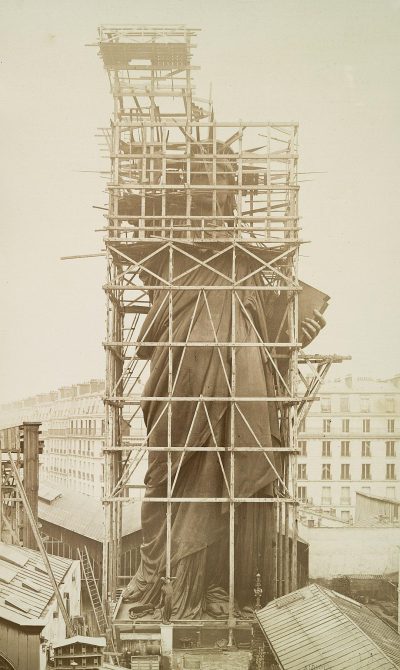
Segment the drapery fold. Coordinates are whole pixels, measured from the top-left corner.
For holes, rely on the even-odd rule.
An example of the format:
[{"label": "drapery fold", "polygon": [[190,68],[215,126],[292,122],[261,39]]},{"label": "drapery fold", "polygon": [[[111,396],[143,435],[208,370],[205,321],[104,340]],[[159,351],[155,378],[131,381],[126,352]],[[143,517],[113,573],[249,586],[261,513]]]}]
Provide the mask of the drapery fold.
[{"label": "drapery fold", "polygon": [[[242,282],[243,289],[238,289],[239,300],[232,296],[232,289],[216,289],[233,277],[238,282],[257,269],[257,262],[227,246],[227,250],[211,261],[212,251],[197,249],[198,258],[210,266],[196,265],[196,261],[175,249],[172,263],[167,252],[153,263],[159,276],[183,286],[197,287],[172,291],[172,307],[162,288],[153,291],[151,308],[140,331],[138,356],[150,359],[150,374],[144,390],[146,398],[168,397],[172,385],[172,415],[170,441],[168,435],[168,410],[164,401],[148,399],[141,402],[150,446],[160,451],[149,451],[148,469],[145,479],[146,491],[142,506],[143,544],[141,548],[141,565],[123,595],[133,602],[160,604],[161,578],[166,572],[166,503],[151,502],[151,497],[164,497],[167,493],[167,446],[195,448],[199,451],[171,453],[173,496],[177,498],[227,497],[230,484],[230,447],[249,447],[251,452],[235,452],[234,497],[268,495],[281,467],[279,456],[270,452],[265,456],[261,448],[281,446],[276,402],[238,400],[235,404],[226,398],[274,398],[275,391],[271,365],[261,346],[243,346],[269,341],[266,314],[271,312],[271,292],[256,290],[263,283],[259,272]],[[171,534],[171,571],[174,578],[173,618],[198,618],[206,615],[208,605],[214,613],[218,610],[215,596],[227,587],[229,520],[229,503],[193,502],[172,503]],[[255,562],[264,563],[268,554],[266,543],[271,540],[272,516],[264,503],[243,503],[237,516],[235,573],[240,607],[250,603],[255,575]],[[153,342],[168,343],[172,329],[172,342],[183,344],[172,348],[172,378],[169,374],[169,347],[147,344]],[[214,346],[184,346],[184,342],[210,344]],[[217,446],[227,451],[217,452],[201,450]],[[154,279],[142,272],[142,280],[154,283]],[[230,342],[238,342],[233,355]]]}]

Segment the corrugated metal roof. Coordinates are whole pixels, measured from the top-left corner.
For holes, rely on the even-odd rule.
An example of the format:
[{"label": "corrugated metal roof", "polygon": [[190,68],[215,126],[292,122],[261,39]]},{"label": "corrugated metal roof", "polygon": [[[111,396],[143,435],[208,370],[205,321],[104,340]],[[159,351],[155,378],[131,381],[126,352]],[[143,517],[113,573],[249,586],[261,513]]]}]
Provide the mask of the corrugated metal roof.
[{"label": "corrugated metal roof", "polygon": [[[104,514],[101,500],[81,493],[60,487],[52,487],[49,482],[41,482],[39,489],[38,519],[72,531],[87,538],[102,542],[104,537]],[[141,529],[141,501],[132,501],[132,503],[123,504],[122,521],[122,535],[126,536]],[[51,489],[58,495],[49,502],[40,499],[42,487],[44,487],[47,500]]]},{"label": "corrugated metal roof", "polygon": [[331,592],[330,596],[340,609],[346,613],[371,639],[375,641],[384,652],[396,665],[400,667],[400,637],[395,630],[388,625],[377,616],[368,608],[344,596],[335,592]]},{"label": "corrugated metal roof", "polygon": [[305,670],[305,668],[322,668],[326,670],[392,670],[399,667],[398,654],[393,651],[394,645],[400,646],[400,637],[365,607],[317,585],[313,584],[274,601],[255,614],[283,670]]},{"label": "corrugated metal roof", "polygon": [[[34,550],[12,546],[0,542],[0,548],[1,564],[6,563],[13,572],[12,579],[0,582],[0,617],[20,624],[31,623],[43,616],[44,611],[54,594],[44,563],[39,552]],[[62,557],[48,556],[57,583],[60,584],[69,568],[76,562]]]}]

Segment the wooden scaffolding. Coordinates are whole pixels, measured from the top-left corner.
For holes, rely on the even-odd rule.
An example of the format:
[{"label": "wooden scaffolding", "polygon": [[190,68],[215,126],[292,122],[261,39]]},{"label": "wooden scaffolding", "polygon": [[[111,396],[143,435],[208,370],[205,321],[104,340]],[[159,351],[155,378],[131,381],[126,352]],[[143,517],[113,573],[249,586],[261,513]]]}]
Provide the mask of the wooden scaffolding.
[{"label": "wooden scaffolding", "polygon": [[24,489],[34,516],[37,523],[38,505],[39,465],[39,456],[42,452],[43,446],[40,433],[41,422],[24,422],[23,424],[0,430],[0,541],[36,549],[36,543],[16,479],[15,470],[16,468],[24,482]]},{"label": "wooden scaffolding", "polygon": [[[298,329],[298,303],[301,287],[298,278],[299,233],[297,167],[297,122],[216,122],[210,101],[195,97],[192,57],[193,42],[198,31],[181,26],[107,26],[100,28],[99,51],[109,77],[114,106],[110,129],[103,132],[108,144],[111,166],[105,245],[107,253],[107,336],[105,484],[104,500],[106,525],[103,564],[103,601],[115,602],[120,587],[121,504],[130,497],[133,471],[152,449],[163,449],[167,455],[167,496],[152,500],[167,504],[166,577],[171,575],[171,511],[174,503],[223,503],[229,507],[229,626],[235,625],[235,516],[239,507],[257,502],[270,506],[274,527],[272,546],[271,595],[276,598],[297,588],[297,504],[296,461],[298,411],[304,414],[335,357],[307,356],[302,352]],[[188,450],[204,450],[205,446],[175,446],[172,439],[174,421],[179,421],[179,404],[193,402],[194,412],[209,412],[210,432],[214,435],[210,408],[213,403],[228,403],[231,428],[229,444],[219,444],[217,438],[208,449],[217,452],[227,491],[221,498],[177,498],[174,491],[178,473],[172,474],[172,452],[180,452],[181,460]],[[228,391],[227,395],[178,397],[175,388],[178,371],[172,367],[177,346],[183,355],[191,347],[211,347],[217,352]],[[155,291],[162,296],[161,304],[167,307],[168,337],[163,341],[146,340],[146,346],[168,350],[168,389],[162,397],[144,396],[141,381],[145,378],[147,361],[138,355],[139,333]],[[272,497],[240,497],[235,491],[235,468],[238,453],[255,449],[262,453],[269,467],[274,469],[273,454],[279,448],[281,462]],[[259,348],[271,373],[273,388],[270,394],[239,396],[236,361],[243,346]],[[189,332],[183,342],[176,334],[173,298],[176,291],[197,291],[192,320],[201,301],[210,314],[210,326],[200,341],[194,341]],[[160,404],[168,422],[166,445],[155,447],[126,433],[124,426],[141,413],[140,400]],[[274,338],[269,342],[256,326],[243,297],[250,290],[279,303],[280,317]],[[261,412],[278,411],[281,441],[278,447],[261,443],[245,415],[248,402],[257,403]],[[227,341],[219,341],[208,302],[212,290],[230,297],[232,327]],[[183,255],[194,268],[207,269],[213,276],[212,286],[188,285],[185,274],[176,275],[176,264]],[[254,437],[255,445],[235,444],[235,421],[241,420]],[[247,319],[250,342],[237,340],[236,317]],[[221,272],[214,261],[226,255],[230,260],[230,272]],[[245,258],[253,269],[245,276],[238,276],[238,266]],[[235,206],[221,211],[221,191]],[[208,201],[206,213],[196,206],[199,198]],[[313,369],[299,378],[299,364]],[[221,351],[229,350],[229,367],[222,360]],[[158,270],[167,256],[168,274]],[[229,176],[221,185],[221,173]]]}]

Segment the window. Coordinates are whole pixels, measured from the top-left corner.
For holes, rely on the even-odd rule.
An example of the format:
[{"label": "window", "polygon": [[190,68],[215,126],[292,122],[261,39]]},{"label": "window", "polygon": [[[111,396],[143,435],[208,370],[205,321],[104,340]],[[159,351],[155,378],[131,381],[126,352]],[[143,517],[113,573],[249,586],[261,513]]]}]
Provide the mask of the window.
[{"label": "window", "polygon": [[386,464],[386,479],[388,480],[392,480],[396,479],[395,468],[395,464]]},{"label": "window", "polygon": [[361,479],[364,480],[370,480],[371,478],[371,464],[367,463],[368,464],[363,463],[365,464],[362,464]]},{"label": "window", "polygon": [[349,522],[350,520],[350,511],[348,510],[342,510],[341,513],[341,520],[344,522]]},{"label": "window", "polygon": [[301,440],[302,441],[298,441],[298,448],[301,456],[307,456],[307,441]]},{"label": "window", "polygon": [[329,397],[322,397],[321,400],[321,411],[324,412],[331,412],[331,398]]},{"label": "window", "polygon": [[395,411],[395,401],[394,397],[386,397],[385,400],[385,408],[387,413],[394,413]]},{"label": "window", "polygon": [[394,457],[396,456],[395,443],[394,441],[387,441],[386,444],[386,457]]},{"label": "window", "polygon": [[325,506],[327,505],[331,505],[331,499],[332,501],[331,492],[331,487],[329,486],[322,486],[321,504]]},{"label": "window", "polygon": [[363,425],[362,429],[364,433],[369,433],[370,431],[370,419],[364,419],[363,421]]},{"label": "window", "polygon": [[396,499],[396,491],[395,487],[386,487],[386,497],[392,499]]},{"label": "window", "polygon": [[340,410],[342,413],[346,413],[350,411],[349,404],[349,397],[347,396],[342,396],[340,399]]},{"label": "window", "polygon": [[330,480],[331,478],[331,464],[322,464],[322,479],[325,480]]},{"label": "window", "polygon": [[363,457],[370,457],[371,455],[371,445],[370,441],[362,441],[362,445],[361,454]]},{"label": "window", "polygon": [[323,422],[323,432],[326,433],[331,432],[331,419],[324,419]]},{"label": "window", "polygon": [[65,604],[66,610],[68,615],[70,615],[70,602],[69,593],[65,593],[64,596],[65,600]]},{"label": "window", "polygon": [[299,486],[298,489],[298,499],[303,502],[306,502],[307,498],[307,487],[305,486]]},{"label": "window", "polygon": [[341,479],[344,480],[349,480],[351,479],[350,470],[350,464],[341,464]]},{"label": "window", "polygon": [[341,456],[344,457],[349,457],[350,455],[350,442],[348,441],[341,441]]},{"label": "window", "polygon": [[360,399],[360,411],[364,413],[370,411],[370,398],[365,396],[362,396]]},{"label": "window", "polygon": [[322,444],[322,456],[325,457],[330,457],[331,455],[331,442],[329,441],[323,441]]},{"label": "window", "polygon": [[307,479],[307,468],[306,464],[298,464],[298,479]]},{"label": "window", "polygon": [[346,433],[349,432],[350,428],[350,424],[349,419],[342,419],[342,432]]},{"label": "window", "polygon": [[299,426],[299,432],[306,432],[306,420],[304,419],[300,421]]},{"label": "window", "polygon": [[371,491],[371,487],[369,486],[362,486],[361,489],[365,494],[370,495]]},{"label": "window", "polygon": [[395,431],[395,420],[393,419],[388,419],[387,422],[387,432],[390,433],[394,433]]},{"label": "window", "polygon": [[350,505],[351,503],[350,491],[350,487],[345,486],[347,487],[341,487],[341,491],[340,502],[341,505]]},{"label": "window", "polygon": [[82,647],[82,654],[86,654],[86,647],[84,644]]}]

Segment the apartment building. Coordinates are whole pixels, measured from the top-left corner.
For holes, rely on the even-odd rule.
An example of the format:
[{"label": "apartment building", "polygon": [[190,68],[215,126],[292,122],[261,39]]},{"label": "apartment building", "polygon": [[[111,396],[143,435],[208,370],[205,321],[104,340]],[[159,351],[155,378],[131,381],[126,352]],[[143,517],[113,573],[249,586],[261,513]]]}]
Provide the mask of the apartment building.
[{"label": "apartment building", "polygon": [[298,483],[298,497],[304,503],[321,509],[322,513],[329,513],[344,521],[353,521],[357,491],[392,499],[400,499],[400,374],[388,380],[379,380],[367,378],[355,378],[350,375],[344,378],[325,382],[319,392],[318,399],[313,403],[306,419],[299,428]]},{"label": "apartment building", "polygon": [[[0,427],[16,425],[25,421],[40,421],[42,425],[42,435],[45,442],[40,464],[40,478],[84,494],[101,498],[104,491],[104,467],[103,452],[105,440],[105,413],[102,397],[104,393],[104,380],[93,380],[61,388],[56,391],[38,395],[16,402],[0,406]],[[125,432],[140,439],[146,434],[141,416],[127,417]],[[135,473],[134,483],[142,483],[146,462],[145,457]]]}]

